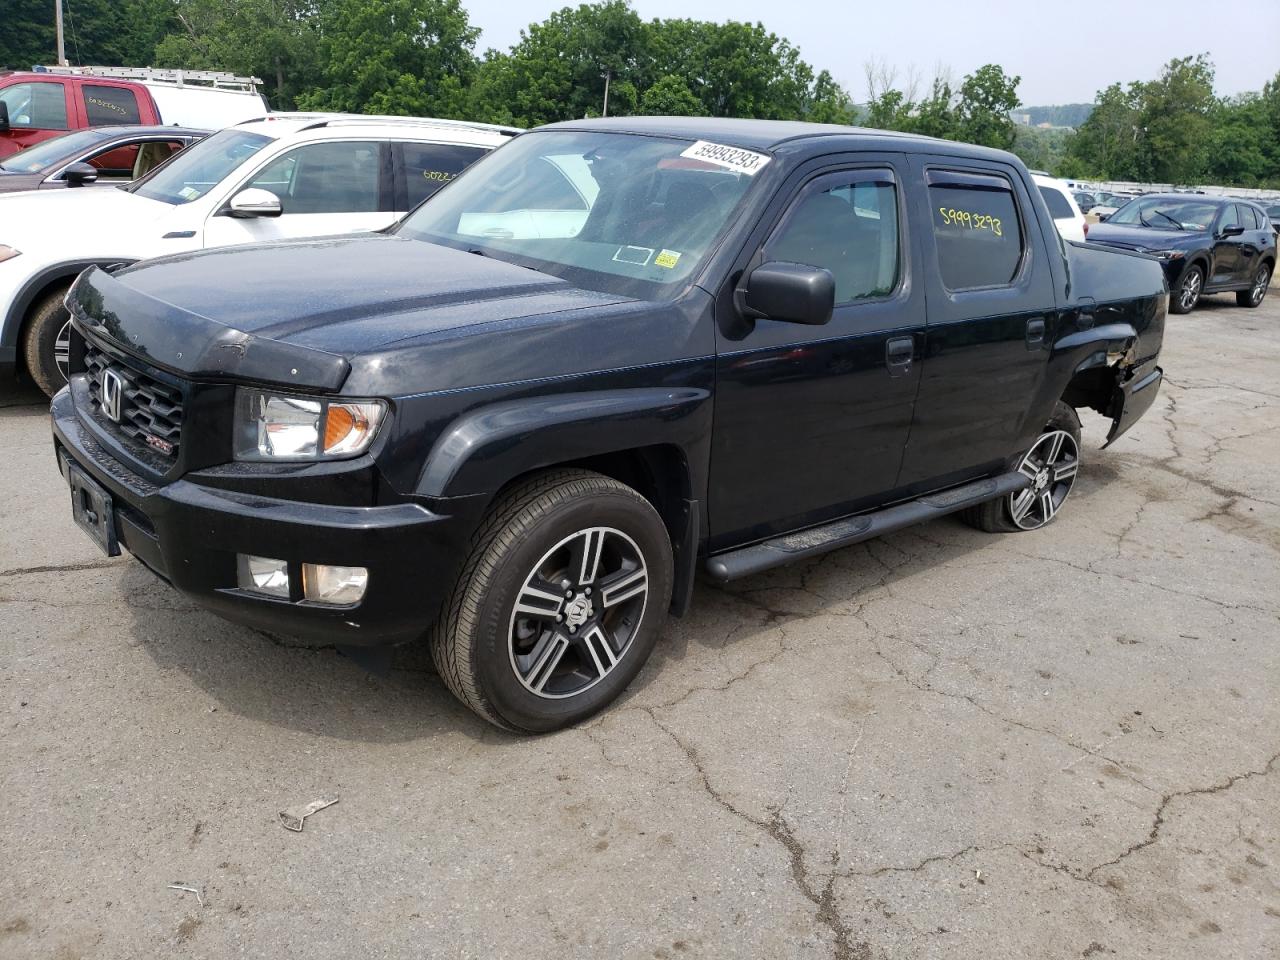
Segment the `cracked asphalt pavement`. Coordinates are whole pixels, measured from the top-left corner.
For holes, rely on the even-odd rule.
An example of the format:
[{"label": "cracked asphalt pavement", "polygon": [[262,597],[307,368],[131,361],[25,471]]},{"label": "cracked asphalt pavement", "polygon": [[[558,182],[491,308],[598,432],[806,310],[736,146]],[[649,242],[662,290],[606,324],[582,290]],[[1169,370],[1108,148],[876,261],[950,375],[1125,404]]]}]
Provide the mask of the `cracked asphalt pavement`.
[{"label": "cracked asphalt pavement", "polygon": [[[420,649],[404,651],[381,678],[330,650],[301,649],[206,615],[129,559],[106,561],[72,523],[41,404],[25,393],[0,408],[0,716],[5,724],[0,759],[0,953],[5,959],[151,956],[596,958],[763,957],[862,958],[1265,958],[1280,953],[1280,300],[1251,312],[1220,296],[1169,322],[1163,357],[1168,378],[1156,406],[1122,441],[1100,453],[1106,423],[1085,419],[1086,464],[1064,512],[1042,532],[994,537],[942,520],[721,589],[699,586],[691,616],[670,623],[652,661],[615,708],[577,730],[520,739],[487,727],[451,699]],[[338,795],[297,834],[281,829],[277,811]]]}]

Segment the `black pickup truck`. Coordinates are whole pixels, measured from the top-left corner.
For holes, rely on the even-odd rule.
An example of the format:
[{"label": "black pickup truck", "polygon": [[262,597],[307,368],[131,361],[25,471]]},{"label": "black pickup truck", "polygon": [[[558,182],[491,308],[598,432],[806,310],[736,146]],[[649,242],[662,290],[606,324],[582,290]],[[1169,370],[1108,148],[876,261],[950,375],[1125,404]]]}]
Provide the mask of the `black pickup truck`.
[{"label": "black pickup truck", "polygon": [[784,122],[646,118],[555,124],[513,139],[384,234],[221,249],[82,274],[67,298],[74,325],[70,383],[51,404],[56,450],[79,524],[111,555],[123,547],[175,587],[226,618],[321,644],[369,648],[425,638],[451,691],[485,718],[504,727],[541,732],[576,722],[612,702],[643,666],[668,613],[686,610],[698,571],[721,583],[952,512],[985,530],[1037,530],[1062,510],[1082,453],[1077,407],[1110,416],[1112,441],[1149,408],[1162,381],[1158,358],[1169,297],[1158,260],[1064,242],[1024,166],[1008,153],[875,131]]}]

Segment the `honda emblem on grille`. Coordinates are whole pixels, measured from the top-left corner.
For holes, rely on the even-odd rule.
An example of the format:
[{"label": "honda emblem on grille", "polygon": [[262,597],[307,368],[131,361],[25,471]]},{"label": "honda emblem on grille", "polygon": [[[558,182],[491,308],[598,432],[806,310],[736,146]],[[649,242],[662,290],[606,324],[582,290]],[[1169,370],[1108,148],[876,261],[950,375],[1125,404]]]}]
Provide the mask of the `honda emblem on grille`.
[{"label": "honda emblem on grille", "polygon": [[113,421],[119,423],[121,415],[124,382],[122,377],[108,367],[103,372],[101,378],[101,406],[106,416]]}]

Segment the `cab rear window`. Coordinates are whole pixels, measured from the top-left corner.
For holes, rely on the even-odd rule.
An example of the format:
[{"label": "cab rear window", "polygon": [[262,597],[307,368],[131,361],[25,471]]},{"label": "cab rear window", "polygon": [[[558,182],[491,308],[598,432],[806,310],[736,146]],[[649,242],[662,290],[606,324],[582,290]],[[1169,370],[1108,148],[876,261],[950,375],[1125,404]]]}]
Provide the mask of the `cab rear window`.
[{"label": "cab rear window", "polygon": [[1024,253],[1017,208],[1010,182],[1001,176],[931,171],[928,179],[936,250],[941,277],[945,286],[954,291],[1008,285],[1017,274]]}]

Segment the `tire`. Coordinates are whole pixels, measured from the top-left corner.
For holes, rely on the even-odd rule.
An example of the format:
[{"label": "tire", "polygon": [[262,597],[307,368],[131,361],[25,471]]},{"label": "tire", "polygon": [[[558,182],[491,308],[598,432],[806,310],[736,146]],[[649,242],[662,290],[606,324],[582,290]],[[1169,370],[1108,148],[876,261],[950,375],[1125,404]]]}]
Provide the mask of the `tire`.
[{"label": "tire", "polygon": [[968,508],[959,514],[961,520],[973,527],[988,532],[1021,532],[1038,529],[1046,525],[1056,517],[1072,489],[1080,461],[1081,425],[1075,410],[1059,400],[1050,420],[1031,448],[1014,462],[1014,468],[1033,478],[1033,487]]},{"label": "tire", "polygon": [[1271,279],[1272,267],[1271,263],[1262,263],[1253,277],[1253,284],[1249,290],[1236,292],[1236,301],[1239,306],[1256,308],[1263,302]]},{"label": "tire", "polygon": [[1198,264],[1191,264],[1184,272],[1180,278],[1176,289],[1171,291],[1169,312],[1176,314],[1185,314],[1190,313],[1198,303],[1203,293],[1204,271]]},{"label": "tire", "polygon": [[[672,549],[667,529],[652,505],[632,488],[601,475],[581,470],[560,470],[536,477],[502,496],[485,517],[430,638],[434,664],[452,693],[468,707],[496,726],[528,733],[550,732],[579,722],[606,707],[633,680],[650,655],[670,602],[673,571]],[[608,605],[600,601],[612,592]]]},{"label": "tire", "polygon": [[50,397],[66,384],[66,334],[69,329],[70,317],[63,303],[68,287],[60,287],[39,300],[31,313],[23,334],[23,351],[27,370],[34,382]]}]

